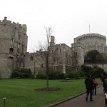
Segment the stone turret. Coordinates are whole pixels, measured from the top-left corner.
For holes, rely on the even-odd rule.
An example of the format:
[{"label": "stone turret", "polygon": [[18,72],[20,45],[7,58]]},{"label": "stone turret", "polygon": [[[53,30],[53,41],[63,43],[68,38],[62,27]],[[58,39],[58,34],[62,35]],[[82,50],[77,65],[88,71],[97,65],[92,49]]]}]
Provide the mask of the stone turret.
[{"label": "stone turret", "polygon": [[51,35],[50,46],[54,46],[55,44],[55,38],[56,37],[52,36]]},{"label": "stone turret", "polygon": [[[75,57],[73,57],[73,60],[77,59],[75,60],[77,60],[76,64],[80,65],[84,64],[84,57],[87,53],[88,52],[92,50],[96,50],[100,53],[106,54],[106,37],[100,34],[96,33],[87,33],[89,34],[84,34],[75,38],[74,39],[74,44],[71,45],[73,54],[76,53]],[[73,63],[74,65],[74,62]]]},{"label": "stone turret", "polygon": [[6,18],[5,16],[3,21],[6,21],[7,20],[7,16]]}]

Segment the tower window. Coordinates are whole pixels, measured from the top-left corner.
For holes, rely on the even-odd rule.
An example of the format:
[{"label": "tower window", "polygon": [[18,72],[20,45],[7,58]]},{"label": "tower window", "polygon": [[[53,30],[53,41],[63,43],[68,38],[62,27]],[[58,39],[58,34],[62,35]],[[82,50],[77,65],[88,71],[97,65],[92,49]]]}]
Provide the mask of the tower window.
[{"label": "tower window", "polygon": [[19,48],[17,48],[17,53],[19,53]]},{"label": "tower window", "polygon": [[41,64],[41,68],[43,68],[43,64]]},{"label": "tower window", "polygon": [[20,37],[21,37],[19,33],[18,38],[20,41]]},{"label": "tower window", "polygon": [[13,48],[10,48],[9,51],[10,54],[12,54],[14,50]]},{"label": "tower window", "polygon": [[60,52],[61,54],[61,50],[60,48]]},{"label": "tower window", "polygon": [[53,55],[53,50],[51,51],[52,53]]},{"label": "tower window", "polygon": [[31,55],[30,60],[33,61],[33,56],[32,57]]}]

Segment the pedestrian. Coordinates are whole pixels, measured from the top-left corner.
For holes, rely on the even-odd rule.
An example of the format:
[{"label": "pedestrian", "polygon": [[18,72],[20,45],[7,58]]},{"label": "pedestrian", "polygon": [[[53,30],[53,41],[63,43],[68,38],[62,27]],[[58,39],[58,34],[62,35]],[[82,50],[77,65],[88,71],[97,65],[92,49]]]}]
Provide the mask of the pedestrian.
[{"label": "pedestrian", "polygon": [[92,77],[93,85],[93,95],[96,95],[96,89],[98,85],[98,83],[96,79],[94,78],[96,77]]},{"label": "pedestrian", "polygon": [[103,86],[103,92],[105,93],[104,89],[105,83],[106,73],[104,71],[101,75],[101,79]]},{"label": "pedestrian", "polygon": [[92,95],[93,87],[93,82],[91,76],[87,75],[86,79],[85,80],[86,92],[86,101],[88,101],[88,97],[90,96],[90,101],[93,101]]},{"label": "pedestrian", "polygon": [[105,77],[104,83],[104,87],[105,99],[105,104],[107,107],[107,74]]}]

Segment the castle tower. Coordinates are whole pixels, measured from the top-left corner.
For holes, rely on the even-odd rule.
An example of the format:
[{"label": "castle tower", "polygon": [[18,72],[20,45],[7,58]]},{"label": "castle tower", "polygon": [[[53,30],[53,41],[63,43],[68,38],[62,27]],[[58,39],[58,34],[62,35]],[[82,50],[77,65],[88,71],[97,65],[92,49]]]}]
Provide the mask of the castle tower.
[{"label": "castle tower", "polygon": [[7,20],[7,17],[3,17],[5,18],[1,21],[0,22],[0,78],[8,78],[10,77],[13,70],[16,66],[17,65],[16,62],[17,58],[19,57],[23,54],[27,52],[27,42],[26,25],[22,25],[17,23],[12,22],[14,23],[10,22],[12,21]]},{"label": "castle tower", "polygon": [[[82,66],[80,65],[84,64],[84,58],[87,53],[88,52],[92,50],[97,50],[99,53],[104,54],[105,53],[106,55],[106,37],[100,34],[96,33],[87,33],[89,34],[84,34],[75,38],[74,40],[74,44],[72,44],[72,52],[75,53],[75,57],[74,57],[73,58],[74,62],[75,60],[74,58],[75,58],[76,58],[77,62],[76,63],[78,66]],[[74,63],[72,63],[74,64],[76,64]]]}]

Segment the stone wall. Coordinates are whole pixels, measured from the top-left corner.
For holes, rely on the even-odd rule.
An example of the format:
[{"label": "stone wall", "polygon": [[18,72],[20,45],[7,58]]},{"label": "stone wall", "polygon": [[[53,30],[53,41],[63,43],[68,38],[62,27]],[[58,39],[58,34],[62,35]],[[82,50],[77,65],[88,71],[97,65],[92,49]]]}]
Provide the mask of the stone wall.
[{"label": "stone wall", "polygon": [[77,62],[73,62],[76,63],[80,66],[83,64],[84,64],[84,57],[87,53],[88,52],[92,50],[96,50],[100,53],[103,54],[107,54],[106,38],[105,36],[95,33],[87,33],[89,34],[84,34],[80,36],[79,36],[76,38],[74,38],[74,42],[71,47],[72,49],[72,53],[77,53],[75,54],[77,55],[72,57],[76,58]]},{"label": "stone wall", "polygon": [[74,43],[78,44],[78,43],[83,45],[84,47],[84,49],[85,53],[91,50],[97,50],[101,53],[104,53],[106,45],[106,37],[102,35],[94,33],[88,33],[90,34],[85,34],[76,38],[75,37],[75,42]]},{"label": "stone wall", "polygon": [[45,71],[46,68],[46,64],[45,61],[46,63],[44,52],[40,52],[32,53],[27,52],[25,55],[25,66],[26,68],[30,68],[32,72],[32,74],[36,75],[35,76],[35,78],[37,74],[41,73],[45,74],[46,69]]},{"label": "stone wall", "polygon": [[16,66],[17,65],[16,63],[16,59],[23,54],[27,52],[27,37],[28,39],[26,32],[27,28],[25,24],[23,25],[9,21],[5,16],[4,19],[0,21],[0,74],[1,78],[9,78],[13,70]]}]

